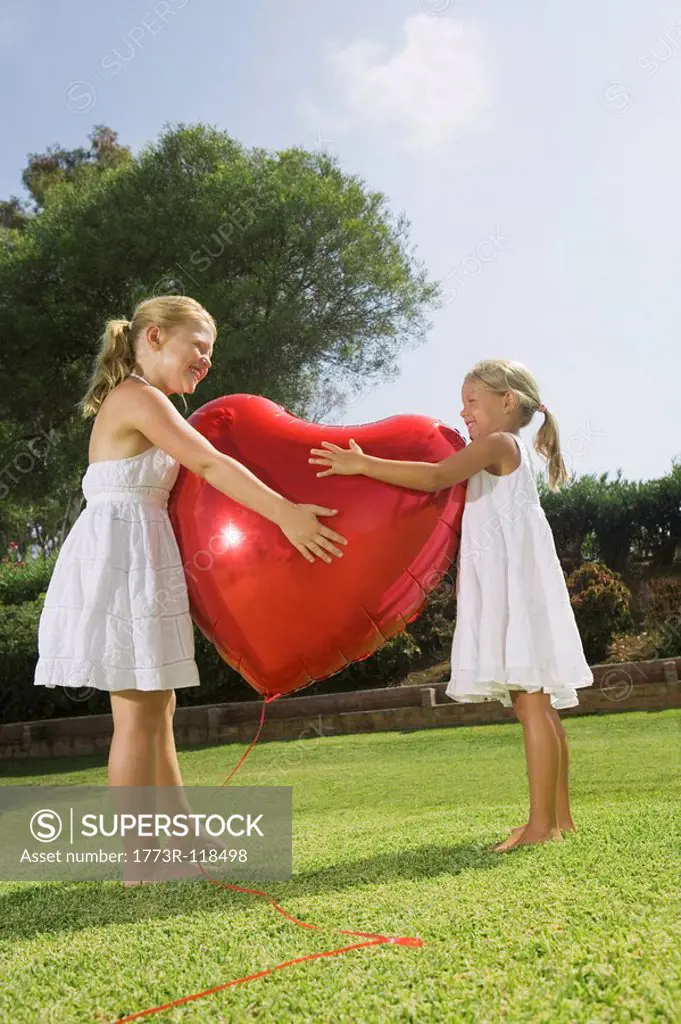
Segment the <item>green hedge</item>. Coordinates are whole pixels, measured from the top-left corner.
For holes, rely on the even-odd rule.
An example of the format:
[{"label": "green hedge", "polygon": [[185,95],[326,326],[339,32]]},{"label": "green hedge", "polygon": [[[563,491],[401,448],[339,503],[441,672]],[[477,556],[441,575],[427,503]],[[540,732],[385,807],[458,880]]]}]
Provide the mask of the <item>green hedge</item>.
[{"label": "green hedge", "polygon": [[[644,562],[650,569],[671,570],[677,546],[681,545],[681,459],[676,459],[665,476],[650,481],[627,481],[620,470],[612,480],[607,473],[586,475],[575,478],[557,492],[548,491],[543,471],[538,476],[540,499],[554,535],[557,551],[563,565],[570,571],[586,560],[600,561],[621,574]],[[41,521],[52,522],[55,516],[53,496],[22,510],[8,504],[0,510],[0,561],[9,556],[29,560],[28,552],[33,544],[36,528]],[[0,592],[0,601],[10,603]],[[73,443],[77,449],[82,440]]]},{"label": "green hedge", "polygon": [[632,564],[644,562],[651,567],[671,567],[677,546],[681,543],[681,460],[674,460],[670,473],[660,479],[648,481],[626,481],[619,472],[611,481],[607,474],[581,476],[556,492],[549,491],[540,475],[539,482],[541,503],[553,532],[558,553],[564,564],[579,565],[585,558],[600,561],[616,571],[625,572]]},{"label": "green hedge", "polygon": [[[33,682],[37,657],[38,626],[45,594],[43,590],[35,600],[0,604],[0,723],[110,712],[110,701],[107,692],[72,689],[36,687]],[[405,631],[392,638],[373,655],[306,689],[306,693],[336,692],[393,684],[414,668],[433,663],[449,650],[453,628],[454,588],[448,579],[431,598],[427,608]],[[178,706],[185,706],[254,699],[255,693],[236,672],[222,661],[212,644],[195,628],[195,656],[201,680],[201,686],[177,690]],[[0,569],[0,580],[8,572],[13,580],[0,592],[12,596],[30,592],[38,577],[45,586],[46,579],[32,567],[4,568]],[[28,578],[20,583],[22,573]]]},{"label": "green hedge", "polygon": [[[75,689],[57,686],[53,690],[33,683],[38,654],[37,648],[38,626],[44,599],[43,593],[37,600],[15,605],[0,605],[0,723],[104,713],[110,713],[110,701],[107,692],[86,689]],[[238,674],[228,667],[217,655],[213,646],[195,628],[196,658],[202,680],[199,699],[198,688],[177,691],[179,704],[208,703],[252,698],[253,694]]]},{"label": "green hedge", "polygon": [[[44,589],[32,600],[0,604],[0,723],[110,712],[109,694],[57,687],[53,690],[33,685],[37,651],[38,625],[44,597]],[[456,612],[454,582],[449,576],[432,595],[423,613],[370,657],[305,689],[305,693],[327,693],[398,684],[412,670],[431,666],[449,656]],[[630,609],[630,592],[618,575],[603,564],[592,562],[582,565],[567,577],[568,589],[588,661],[592,664],[603,660],[611,639],[634,627]],[[239,675],[219,658],[213,646],[195,629],[195,654],[202,685],[177,692],[178,705],[185,706],[253,699],[255,694]],[[672,579],[649,585],[642,592],[643,624],[661,637],[657,657],[681,656],[681,581]],[[15,598],[46,584],[46,567],[0,568],[0,593]],[[13,574],[11,584],[3,578],[7,571]]]}]

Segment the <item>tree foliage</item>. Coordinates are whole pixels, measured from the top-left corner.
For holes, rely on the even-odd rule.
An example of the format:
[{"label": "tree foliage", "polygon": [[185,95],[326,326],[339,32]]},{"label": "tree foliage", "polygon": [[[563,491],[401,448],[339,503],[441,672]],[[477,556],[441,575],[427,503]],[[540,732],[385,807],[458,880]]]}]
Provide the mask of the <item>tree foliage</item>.
[{"label": "tree foliage", "polygon": [[[48,192],[56,185],[66,182],[75,184],[82,183],[87,174],[105,171],[129,161],[132,157],[129,148],[118,144],[118,134],[105,125],[95,125],[89,136],[89,146],[68,150],[57,145],[49,146],[46,152],[29,154],[27,165],[22,174],[22,181],[31,198],[31,202],[25,203],[15,197],[0,204],[0,210],[14,210],[15,223],[4,223],[4,227],[25,227],[28,215],[43,210]],[[11,212],[3,220],[12,218]]]},{"label": "tree foliage", "polygon": [[[0,391],[0,419],[12,425],[6,456],[42,432],[55,432],[59,439],[52,463],[37,463],[32,483],[25,476],[14,486],[15,501],[22,502],[34,493],[53,494],[62,482],[54,473],[67,472],[69,490],[77,489],[87,461],[83,430],[76,420],[76,403],[83,394],[105,319],[131,313],[135,303],[155,293],[191,293],[211,311],[220,329],[211,373],[193,406],[230,392],[262,393],[303,417],[340,409],[347,394],[394,375],[400,350],[424,338],[427,310],[437,302],[437,291],[410,246],[406,217],[393,215],[385,196],[369,189],[361,179],[344,173],[331,156],[294,149],[276,153],[246,149],[225,133],[203,126],[167,128],[158,141],[133,158],[116,143],[115,134],[100,126],[89,150],[67,152],[56,147],[30,159],[24,178],[38,210],[22,224],[0,234],[0,374],[13,385]],[[58,454],[62,447],[75,457],[68,468]]]}]

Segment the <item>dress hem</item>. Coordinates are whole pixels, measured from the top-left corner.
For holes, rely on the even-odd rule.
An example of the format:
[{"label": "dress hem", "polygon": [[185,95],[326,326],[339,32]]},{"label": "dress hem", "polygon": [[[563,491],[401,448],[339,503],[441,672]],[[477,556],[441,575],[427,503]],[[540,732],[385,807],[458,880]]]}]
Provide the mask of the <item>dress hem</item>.
[{"label": "dress hem", "polygon": [[74,689],[88,688],[105,692],[117,692],[125,690],[134,690],[145,692],[172,690],[200,685],[198,667],[194,659],[185,659],[168,666],[159,666],[147,669],[141,668],[122,669],[111,666],[101,666],[86,660],[80,661],[39,657],[34,678],[34,685],[53,689],[58,686]]},{"label": "dress hem", "polygon": [[455,682],[451,678],[447,683],[445,694],[451,699],[459,703],[480,703],[494,701],[498,701],[505,707],[512,707],[511,691],[532,693],[543,692],[550,696],[552,707],[557,710],[562,710],[580,705],[576,690],[588,687],[593,685],[593,676],[581,679],[558,689],[546,685],[529,683],[500,682],[492,680],[477,683],[478,688],[473,692],[457,691]]}]

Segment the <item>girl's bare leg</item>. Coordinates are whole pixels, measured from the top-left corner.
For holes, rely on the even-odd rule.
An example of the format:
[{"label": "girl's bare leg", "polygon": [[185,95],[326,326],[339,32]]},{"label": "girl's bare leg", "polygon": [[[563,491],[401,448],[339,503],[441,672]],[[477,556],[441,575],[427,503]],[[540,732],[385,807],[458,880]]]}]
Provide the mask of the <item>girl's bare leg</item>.
[{"label": "girl's bare leg", "polygon": [[193,812],[184,792],[183,783],[177,756],[173,727],[173,719],[176,707],[176,696],[174,691],[170,691],[170,697],[160,724],[155,751],[154,773],[156,787],[160,787],[158,794],[158,809],[170,815],[182,813],[189,814]]},{"label": "girl's bare leg", "polygon": [[528,823],[522,831],[512,833],[506,840],[494,847],[494,852],[505,852],[518,846],[534,844],[561,837],[557,816],[557,798],[560,763],[560,742],[550,715],[550,701],[548,695],[543,693],[527,693],[521,691],[514,695],[514,708],[522,724],[530,793],[530,815]]},{"label": "girl's bare leg", "polygon": [[[577,831],[570,809],[569,790],[569,755],[567,739],[563,725],[558,712],[551,707],[549,713],[559,740],[560,748],[560,763],[557,796],[557,809],[558,827],[563,831]],[[514,828],[511,832],[521,832],[528,826],[525,824]]]},{"label": "girl's bare leg", "polygon": [[560,717],[555,709],[550,708],[551,718],[559,740],[560,748],[560,766],[557,797],[557,811],[558,827],[563,831],[576,831],[576,827],[571,814],[569,792],[569,751],[567,737]]},{"label": "girl's bare leg", "polygon": [[114,730],[108,761],[108,778],[110,786],[154,786],[155,776],[155,759],[156,739],[169,698],[168,691],[149,691],[127,690],[110,693]]},{"label": "girl's bare leg", "polygon": [[[176,695],[174,690],[161,722],[156,745],[155,775],[157,790],[157,810],[169,815],[194,813],[185,793],[175,745],[173,726],[173,718],[176,706]],[[166,876],[176,878],[201,874],[196,865],[196,859],[200,857],[200,849],[205,848],[225,849],[224,844],[217,839],[208,836],[202,829],[198,837],[193,834],[185,836],[170,837],[165,841],[168,848],[179,851],[186,859],[182,862],[172,861]]]},{"label": "girl's bare leg", "polygon": [[177,757],[173,728],[173,718],[176,707],[176,696],[175,691],[170,691],[170,696],[159,729],[155,761],[155,785],[160,786],[173,786],[182,787],[183,783]]},{"label": "girl's bare leg", "polygon": [[[155,783],[156,759],[156,745],[159,732],[172,691],[150,691],[126,690],[110,694],[114,727],[114,732],[108,760],[108,779],[111,787],[152,787]],[[126,849],[128,856],[128,877],[124,881],[125,885],[139,884],[152,878],[140,878],[141,864],[130,863],[132,853]],[[126,810],[129,801],[126,797]]]}]

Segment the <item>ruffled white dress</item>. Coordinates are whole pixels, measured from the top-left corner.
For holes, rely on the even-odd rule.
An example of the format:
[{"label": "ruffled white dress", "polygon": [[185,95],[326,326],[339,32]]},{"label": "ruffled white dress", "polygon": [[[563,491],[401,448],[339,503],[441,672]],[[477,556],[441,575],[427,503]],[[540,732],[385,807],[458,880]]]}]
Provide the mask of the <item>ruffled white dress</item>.
[{"label": "ruffled white dress", "polygon": [[508,475],[496,476],[483,469],[469,479],[463,516],[457,575],[457,615],[451,655],[451,676],[445,692],[451,699],[462,702],[499,701],[505,706],[511,706],[510,690],[548,692],[553,708],[562,709],[578,705],[577,689],[593,684],[593,675],[586,661],[550,526],[541,506],[529,453],[523,441],[511,433],[522,456],[519,467]]},{"label": "ruffled white dress", "polygon": [[81,486],[87,503],[63,543],[49,584],[39,625],[38,654],[34,685],[94,688],[113,692],[124,690],[168,690],[200,684],[194,653],[194,636],[185,577],[178,545],[167,510],[168,497],[177,478],[180,463],[155,445],[135,457],[90,463]]}]

